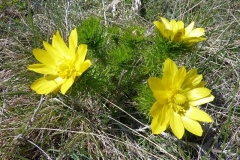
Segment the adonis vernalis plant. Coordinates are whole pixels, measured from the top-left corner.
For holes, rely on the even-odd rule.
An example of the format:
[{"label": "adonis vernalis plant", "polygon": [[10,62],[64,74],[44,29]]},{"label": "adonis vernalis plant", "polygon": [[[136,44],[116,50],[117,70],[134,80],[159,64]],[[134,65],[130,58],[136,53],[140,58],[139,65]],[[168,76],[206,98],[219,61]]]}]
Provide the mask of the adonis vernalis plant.
[{"label": "adonis vernalis plant", "polygon": [[207,38],[200,37],[204,35],[204,28],[194,28],[194,21],[185,28],[184,27],[184,22],[182,21],[178,21],[174,20],[174,19],[169,22],[166,18],[162,17],[160,17],[161,21],[155,21],[153,22],[155,26],[159,31],[163,37],[171,41],[176,42],[181,42],[188,45],[192,45],[197,43],[198,42],[205,40]]},{"label": "adonis vernalis plant", "polygon": [[148,84],[154,95],[156,101],[153,105],[150,110],[150,114],[153,118],[151,124],[152,134],[159,134],[167,129],[169,125],[177,138],[181,139],[183,135],[186,127],[186,129],[190,132],[198,136],[202,136],[203,131],[201,126],[197,121],[208,122],[212,122],[211,117],[205,112],[197,108],[197,106],[213,101],[214,97],[209,89],[204,87],[206,83],[202,79],[202,75],[197,74],[197,69],[193,69],[187,72],[186,71],[185,67],[178,68],[176,64],[172,60],[168,59],[164,62],[164,66],[162,79],[156,77],[152,77],[148,79]]},{"label": "adonis vernalis plant", "polygon": [[30,65],[26,68],[33,71],[44,75],[43,77],[38,79],[31,85],[31,89],[35,91],[39,94],[48,94],[52,92],[56,93],[60,90],[62,94],[65,94],[75,81],[77,77],[81,76],[83,72],[89,68],[91,64],[91,60],[84,60],[87,52],[87,45],[81,43],[77,48],[78,42],[78,37],[76,29],[73,29],[70,34],[69,39],[69,46],[66,45],[58,30],[55,35],[53,35],[52,41],[52,45],[44,41],[43,43],[45,50],[37,48],[32,51],[36,59],[42,63]]}]

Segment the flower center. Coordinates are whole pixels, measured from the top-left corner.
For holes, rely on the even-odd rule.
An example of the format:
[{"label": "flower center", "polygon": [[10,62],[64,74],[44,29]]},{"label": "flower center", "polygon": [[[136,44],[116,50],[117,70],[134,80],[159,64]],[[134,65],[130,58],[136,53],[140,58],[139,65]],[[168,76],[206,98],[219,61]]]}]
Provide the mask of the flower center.
[{"label": "flower center", "polygon": [[58,65],[58,75],[63,78],[68,78],[72,76],[74,72],[76,72],[74,65],[72,62],[73,61],[68,60],[64,60],[63,62]]},{"label": "flower center", "polygon": [[186,96],[182,90],[174,90],[171,95],[169,101],[169,103],[172,109],[176,112],[178,112],[178,114],[185,114],[185,113],[187,109],[186,106],[188,105],[185,105],[187,101],[187,97]]},{"label": "flower center", "polygon": [[177,93],[178,94],[174,94],[172,98],[174,103],[177,104],[181,105],[185,103],[187,98],[186,97],[185,95]]}]

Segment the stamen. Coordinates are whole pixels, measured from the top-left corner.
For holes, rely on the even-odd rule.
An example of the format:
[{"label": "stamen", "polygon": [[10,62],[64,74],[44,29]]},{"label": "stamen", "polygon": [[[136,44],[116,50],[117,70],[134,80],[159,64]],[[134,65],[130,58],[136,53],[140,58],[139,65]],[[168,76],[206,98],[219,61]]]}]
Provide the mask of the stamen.
[{"label": "stamen", "polygon": [[185,103],[187,98],[182,94],[176,94],[173,96],[173,100],[175,104],[177,104],[181,105]]},{"label": "stamen", "polygon": [[71,61],[65,61],[59,65],[58,68],[59,68],[58,75],[63,78],[67,78],[71,76],[74,72],[76,72],[74,65]]},{"label": "stamen", "polygon": [[175,89],[174,91],[173,89],[171,96],[169,98],[169,105],[173,110],[179,114],[184,115],[186,111],[185,107],[184,107],[187,100],[187,97],[186,97],[181,89]]}]

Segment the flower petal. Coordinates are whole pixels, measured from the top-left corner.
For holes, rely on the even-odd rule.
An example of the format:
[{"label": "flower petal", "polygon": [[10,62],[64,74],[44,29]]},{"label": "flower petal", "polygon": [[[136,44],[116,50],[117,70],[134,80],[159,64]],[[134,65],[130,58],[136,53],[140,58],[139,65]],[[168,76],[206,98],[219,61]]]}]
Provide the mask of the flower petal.
[{"label": "flower petal", "polygon": [[57,88],[62,84],[62,81],[61,80],[53,79],[40,78],[38,79],[32,83],[31,88],[31,89],[35,91],[39,94],[44,94],[46,95],[53,91]]},{"label": "flower petal", "polygon": [[186,116],[182,116],[181,118],[184,126],[188,131],[198,136],[202,136],[202,133],[203,131],[201,126],[197,121],[193,120]]},{"label": "flower petal", "polygon": [[186,97],[187,96],[189,101],[193,101],[201,99],[210,95],[211,91],[210,89],[202,87],[203,88],[196,88],[191,90],[186,93]]},{"label": "flower petal", "polygon": [[164,86],[168,89],[172,89],[173,86],[172,86],[175,75],[177,73],[178,69],[177,65],[172,60],[168,58],[168,59],[165,60],[164,65],[163,73],[162,82]]},{"label": "flower petal", "polygon": [[74,76],[70,78],[65,81],[62,85],[60,89],[61,93],[64,94],[67,92],[67,91],[72,85],[74,83],[75,77]]},{"label": "flower petal", "polygon": [[154,77],[150,77],[148,80],[148,82],[149,86],[152,91],[153,92],[160,91],[164,89],[163,85],[162,84],[162,80],[160,78]]},{"label": "flower petal", "polygon": [[78,49],[76,53],[76,57],[75,66],[77,70],[80,69],[81,65],[83,62],[85,58],[87,51],[87,45],[83,44],[80,44],[78,47]]},{"label": "flower petal", "polygon": [[153,22],[155,26],[159,31],[163,37],[168,38],[168,36],[166,32],[165,31],[166,28],[164,24],[158,21],[155,21]]},{"label": "flower petal", "polygon": [[44,41],[43,40],[43,44],[45,49],[55,60],[56,61],[61,60],[64,58],[63,55],[59,52],[59,48],[58,50],[52,46],[48,43]]},{"label": "flower petal", "polygon": [[172,19],[170,22],[170,30],[172,30],[175,35],[176,31],[177,33],[178,27],[176,20]]},{"label": "flower petal", "polygon": [[32,64],[34,65],[30,65],[26,68],[29,70],[31,70],[38,73],[43,74],[57,74],[56,70],[57,72],[56,66],[51,65],[39,64]]},{"label": "flower petal", "polygon": [[207,96],[207,97],[192,101],[189,101],[189,105],[193,106],[197,106],[208,103],[209,102],[213,101],[215,97],[212,95],[211,95]]},{"label": "flower petal", "polygon": [[183,123],[181,119],[181,116],[175,112],[171,111],[173,112],[170,119],[170,126],[175,136],[179,139],[181,139],[184,133],[184,128]]},{"label": "flower petal", "polygon": [[155,117],[154,115],[153,121],[152,119],[151,127],[153,134],[159,134],[164,131],[166,130],[169,125],[170,115],[171,117],[170,113],[170,109],[169,111],[168,106],[163,106],[158,114],[157,113]]},{"label": "flower petal", "polygon": [[149,113],[152,117],[155,117],[162,113],[163,105],[162,105],[157,102],[155,102],[152,106]]},{"label": "flower petal", "polygon": [[182,38],[184,35],[184,29],[180,29],[176,31],[173,35],[171,40],[175,42],[182,40]]},{"label": "flower petal", "polygon": [[200,36],[204,35],[205,30],[203,29],[205,28],[194,28],[196,29],[192,30],[188,36],[189,37],[202,37]]},{"label": "flower petal", "polygon": [[159,115],[159,113],[161,113],[162,108],[161,104],[160,107],[157,103],[159,102],[156,101],[152,106],[149,112],[150,116],[155,117]]},{"label": "flower petal", "polygon": [[188,37],[186,38],[182,38],[183,43],[189,44],[193,43],[192,44],[202,41],[207,39],[206,38],[200,37]]},{"label": "flower petal", "polygon": [[[200,85],[198,84],[200,84],[202,79],[202,75],[197,74],[197,69],[193,69],[189,71],[188,71],[186,75],[185,79],[182,85],[182,88],[185,89],[187,88],[190,89],[194,87],[197,88],[195,87]],[[203,87],[204,85],[203,86],[201,85],[199,86]]]},{"label": "flower petal", "polygon": [[154,91],[154,96],[157,101],[161,104],[166,104],[168,102],[169,94],[165,91],[156,91],[155,93]]},{"label": "flower petal", "polygon": [[169,72],[173,74],[174,76],[178,70],[178,68],[175,62],[168,58],[167,58],[164,63],[164,73],[167,72]]},{"label": "flower petal", "polygon": [[[184,29],[184,22],[182,21],[177,21],[178,30]],[[184,32],[185,32],[185,31],[184,30]]]},{"label": "flower petal", "polygon": [[151,129],[153,134],[160,134],[164,131],[165,131],[167,127],[165,126],[161,126],[159,122],[158,123],[159,116],[155,116],[157,117],[153,117],[151,124]]},{"label": "flower petal", "polygon": [[66,58],[70,59],[69,51],[70,53],[69,49],[64,41],[61,36],[58,30],[54,36],[53,34],[52,45],[57,51],[58,51],[61,56]]},{"label": "flower petal", "polygon": [[37,49],[39,48],[35,49],[34,48],[33,53],[34,55],[37,60],[42,63],[46,65],[54,65],[55,59],[46,51],[42,49]]},{"label": "flower petal", "polygon": [[160,17],[160,18],[163,23],[165,27],[165,28],[170,30],[170,23],[166,18],[162,17]]},{"label": "flower petal", "polygon": [[185,80],[187,81],[193,77],[197,76],[198,75],[197,72],[197,68],[195,68],[190,70],[189,70],[186,75],[186,79]]},{"label": "flower petal", "polygon": [[172,114],[171,110],[168,105],[164,105],[162,108],[161,113],[159,118],[159,122],[161,126],[165,126],[167,128],[169,126],[170,118]]},{"label": "flower petal", "polygon": [[205,86],[206,84],[206,82],[202,81],[200,83],[193,87],[197,88],[201,88]]},{"label": "flower petal", "polygon": [[196,86],[197,85],[202,81],[203,77],[202,75],[199,75],[195,76],[192,80],[192,86]]},{"label": "flower petal", "polygon": [[190,106],[189,110],[187,110],[186,115],[188,117],[194,120],[205,122],[211,122],[213,121],[211,117],[205,112],[201,110],[196,107]]},{"label": "flower petal", "polygon": [[89,60],[85,60],[81,65],[80,69],[77,71],[77,76],[79,76],[88,69],[91,65],[91,61]]},{"label": "flower petal", "polygon": [[176,22],[174,19],[170,21],[170,29],[172,32],[170,40],[172,41],[176,40],[174,39],[175,35],[178,36],[180,35],[176,35],[177,31],[178,31],[178,27]]},{"label": "flower petal", "polygon": [[174,35],[173,31],[169,30],[170,29],[165,29],[164,31],[166,34],[167,35],[166,38],[170,40],[171,41],[172,41],[172,37],[175,37],[172,35]]},{"label": "flower petal", "polygon": [[173,88],[180,88],[180,87],[184,81],[186,76],[186,71],[185,67],[181,67],[177,72],[174,78],[173,83]]},{"label": "flower petal", "polygon": [[76,28],[72,30],[69,37],[69,44],[70,56],[73,58],[71,59],[75,59],[75,55],[76,51],[77,47],[76,49],[78,42],[78,37]]},{"label": "flower petal", "polygon": [[194,25],[195,22],[192,22],[192,23],[188,25],[185,29],[185,36],[188,37],[188,35],[192,32]]}]

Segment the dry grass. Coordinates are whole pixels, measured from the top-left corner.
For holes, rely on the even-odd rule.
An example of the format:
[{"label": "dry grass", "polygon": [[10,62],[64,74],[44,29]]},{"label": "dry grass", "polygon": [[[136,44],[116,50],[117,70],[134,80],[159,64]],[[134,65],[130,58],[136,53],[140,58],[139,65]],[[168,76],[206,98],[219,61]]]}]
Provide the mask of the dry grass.
[{"label": "dry grass", "polygon": [[[105,0],[99,1],[84,1],[76,0],[66,1],[62,0],[54,1],[35,0],[30,2],[26,0],[25,3],[18,1],[7,2],[1,0],[0,23],[0,113],[0,159],[108,159],[233,159],[240,159],[240,66],[240,2],[233,0],[228,1],[222,0],[197,0],[169,2],[164,0],[156,2],[152,0],[144,1],[144,4],[137,7],[134,6],[134,0],[117,1],[116,5],[110,1]],[[42,46],[42,40],[48,40],[59,29],[65,39],[72,28],[78,25],[90,15],[100,17],[107,26],[115,25],[122,28],[136,24],[147,28],[146,36],[154,35],[152,21],[157,19],[157,15],[181,19],[187,22],[196,21],[196,25],[205,27],[208,40],[199,46],[199,51],[179,60],[179,64],[185,64],[190,68],[197,67],[204,76],[215,97],[214,102],[202,107],[215,119],[213,124],[203,124],[205,132],[201,139],[190,135],[187,140],[176,140],[168,130],[162,135],[152,135],[148,128],[149,122],[135,108],[135,102],[122,102],[124,107],[114,104],[114,100],[97,95],[84,95],[88,98],[82,98],[83,94],[75,97],[57,95],[52,97],[35,95],[28,87],[36,75],[26,70],[26,66],[33,62],[32,49]]]}]

